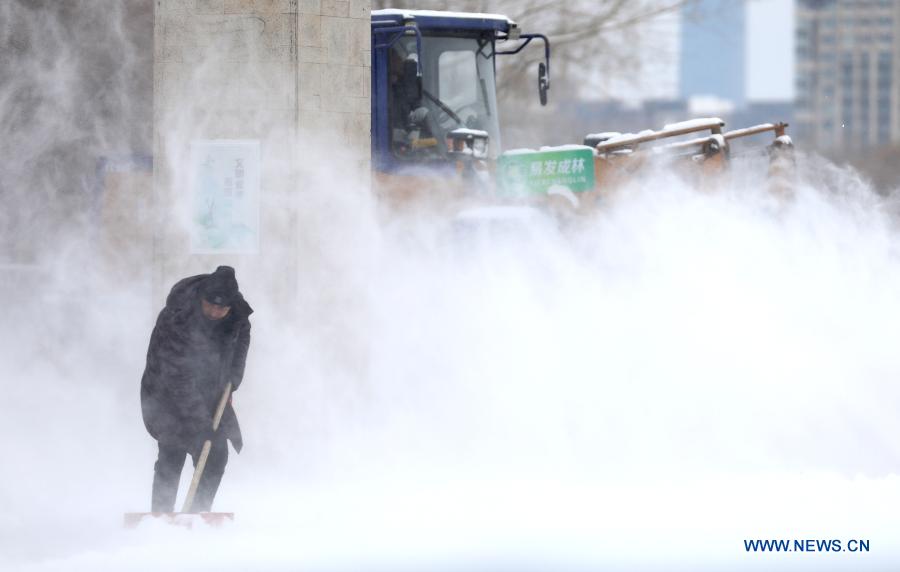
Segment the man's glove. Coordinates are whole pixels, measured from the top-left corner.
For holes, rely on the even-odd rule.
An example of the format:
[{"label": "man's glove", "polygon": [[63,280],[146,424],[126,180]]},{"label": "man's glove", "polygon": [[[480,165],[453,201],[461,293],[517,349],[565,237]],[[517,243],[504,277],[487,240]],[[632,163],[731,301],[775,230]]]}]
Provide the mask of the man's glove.
[{"label": "man's glove", "polygon": [[409,117],[409,123],[414,126],[421,125],[425,120],[428,114],[428,109],[425,107],[420,107],[410,112]]}]

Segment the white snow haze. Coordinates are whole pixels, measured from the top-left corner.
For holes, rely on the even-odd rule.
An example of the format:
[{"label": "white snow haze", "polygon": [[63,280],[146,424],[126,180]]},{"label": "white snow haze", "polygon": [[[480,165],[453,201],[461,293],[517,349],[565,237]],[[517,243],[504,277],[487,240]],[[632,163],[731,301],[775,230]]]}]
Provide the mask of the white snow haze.
[{"label": "white snow haze", "polygon": [[[244,570],[410,571],[415,570],[892,570],[900,560],[900,237],[895,200],[876,193],[857,173],[800,150],[793,193],[785,199],[769,193],[762,161],[739,161],[716,188],[695,188],[664,169],[637,177],[596,213],[560,229],[552,223],[490,237],[456,235],[431,220],[396,222],[379,209],[366,182],[341,175],[341,152],[325,145],[298,145],[309,168],[298,177],[299,219],[282,241],[266,240],[260,249],[266,273],[236,272],[242,291],[255,310],[246,376],[234,402],[246,442],[242,454],[232,452],[213,510],[235,512],[235,521],[220,528],[181,528],[154,521],[126,531],[122,513],[148,510],[156,445],[141,421],[139,389],[151,329],[166,295],[151,288],[155,268],[151,252],[123,262],[110,253],[92,177],[96,158],[125,152],[152,138],[137,125],[151,99],[134,99],[140,69],[149,69],[120,2],[0,2],[0,289],[6,308],[0,324],[0,571]],[[869,553],[747,553],[744,539],[869,539]],[[295,282],[278,274],[293,253],[297,227],[303,254]],[[154,235],[156,217],[134,221],[134,230]],[[288,295],[272,295],[273,283],[294,285]],[[176,173],[188,161],[168,150]],[[200,272],[228,262],[217,256]]]}]

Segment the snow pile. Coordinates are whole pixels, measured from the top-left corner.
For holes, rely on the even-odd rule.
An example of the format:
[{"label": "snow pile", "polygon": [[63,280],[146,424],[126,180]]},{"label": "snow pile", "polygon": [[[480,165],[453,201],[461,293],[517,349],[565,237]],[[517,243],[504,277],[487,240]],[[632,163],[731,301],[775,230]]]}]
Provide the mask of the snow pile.
[{"label": "snow pile", "polygon": [[[71,293],[54,280],[35,302],[52,316],[3,334],[5,395],[0,428],[14,438],[3,482],[2,567],[13,570],[149,570],[167,566],[206,569],[314,570],[622,567],[660,571],[688,561],[697,569],[794,569],[793,555],[747,556],[744,538],[869,538],[872,554],[807,555],[810,561],[837,569],[875,569],[897,559],[898,433],[895,343],[900,325],[898,234],[877,199],[842,171],[815,163],[793,202],[776,203],[757,177],[711,194],[685,188],[664,175],[636,182],[609,208],[563,236],[545,227],[492,234],[471,242],[424,226],[412,232],[354,224],[338,229],[349,236],[338,275],[308,269],[300,298],[364,283],[356,304],[324,331],[320,323],[282,323],[276,307],[252,295],[267,277],[244,277],[242,284],[257,308],[247,382],[235,399],[247,439],[245,454],[232,456],[216,507],[237,512],[237,522],[218,531],[149,528],[121,530],[121,512],[146,508],[154,450],[139,421],[137,384],[150,325],[137,310],[147,302],[100,276],[91,286],[101,294],[81,302],[77,333],[63,311]],[[343,212],[338,220],[356,221],[357,212]],[[322,199],[342,194],[322,186]],[[334,208],[355,210],[349,201]]]}]

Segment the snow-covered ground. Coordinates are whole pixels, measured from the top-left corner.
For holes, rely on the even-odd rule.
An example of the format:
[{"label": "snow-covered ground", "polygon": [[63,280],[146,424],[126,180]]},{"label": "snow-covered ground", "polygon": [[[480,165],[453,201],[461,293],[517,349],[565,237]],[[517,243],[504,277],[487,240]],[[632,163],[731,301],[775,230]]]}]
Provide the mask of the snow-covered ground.
[{"label": "snow-covered ground", "polygon": [[[334,292],[327,322],[290,322],[266,297],[266,276],[237,275],[256,312],[246,382],[235,398],[247,445],[242,455],[232,455],[215,508],[236,513],[236,522],[218,530],[184,530],[155,523],[124,531],[122,512],[147,510],[155,450],[140,421],[138,385],[157,300],[149,301],[147,290],[88,272],[71,251],[44,271],[44,280],[16,291],[0,330],[0,430],[4,438],[0,491],[0,569],[7,570],[627,570],[889,570],[900,558],[900,361],[895,347],[900,336],[900,240],[889,202],[876,197],[850,173],[807,157],[795,198],[781,203],[766,193],[761,176],[736,170],[734,180],[715,192],[690,189],[664,173],[636,181],[601,213],[561,232],[540,227],[526,236],[502,232],[494,244],[465,240],[465,247],[426,226],[400,232],[367,219],[370,211],[320,188],[336,217],[320,247],[337,263],[328,273],[308,268],[297,299],[308,302]],[[746,539],[868,539],[869,553],[746,553]]]}]

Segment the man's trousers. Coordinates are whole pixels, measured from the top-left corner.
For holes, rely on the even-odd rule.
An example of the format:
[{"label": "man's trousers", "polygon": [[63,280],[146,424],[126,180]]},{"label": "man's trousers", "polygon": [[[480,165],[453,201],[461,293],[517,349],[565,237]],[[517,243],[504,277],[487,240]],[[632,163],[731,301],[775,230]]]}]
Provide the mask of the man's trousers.
[{"label": "man's trousers", "polygon": [[[155,464],[152,492],[152,512],[173,512],[180,478],[186,456],[189,452],[179,446],[160,443],[159,447],[158,458]],[[212,504],[223,475],[228,458],[227,438],[218,435],[213,441],[201,479],[190,512],[207,512],[211,510]],[[200,451],[190,452],[195,468],[199,459]]]}]

